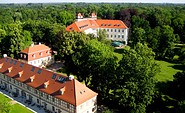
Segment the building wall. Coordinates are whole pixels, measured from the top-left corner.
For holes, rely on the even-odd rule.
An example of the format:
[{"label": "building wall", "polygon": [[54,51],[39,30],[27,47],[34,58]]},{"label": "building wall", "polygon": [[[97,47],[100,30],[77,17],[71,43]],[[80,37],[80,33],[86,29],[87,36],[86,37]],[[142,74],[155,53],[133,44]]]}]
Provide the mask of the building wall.
[{"label": "building wall", "polygon": [[96,101],[97,96],[94,97],[90,99],[82,104],[78,106],[77,107],[60,99],[54,97],[38,90],[31,87],[26,84],[23,83],[16,80],[5,75],[0,73],[0,87],[3,88],[9,92],[13,94],[18,94],[16,95],[22,97],[24,101],[28,100],[32,102],[30,103],[33,104],[41,106],[46,109],[53,112],[53,113],[57,112],[55,113],[95,113],[97,108]]},{"label": "building wall", "polygon": [[80,105],[77,106],[77,113],[95,113],[97,110],[97,102],[96,104],[97,100],[97,96],[94,97],[85,102]]},{"label": "building wall", "polygon": [[48,110],[53,112],[54,113],[75,113],[75,106],[64,101],[56,98],[52,96],[38,90],[31,87],[26,84],[20,82],[5,75],[1,74],[0,75],[0,86],[1,88],[5,88],[5,90],[13,94],[14,93],[18,94],[16,95],[22,97],[24,101],[29,100],[31,101],[31,104],[35,103],[35,105],[38,105]]},{"label": "building wall", "polygon": [[53,63],[54,63],[54,57],[48,56],[46,57],[40,58],[35,60],[29,61],[28,60],[28,64],[29,64],[39,67],[43,65],[49,65]]},{"label": "building wall", "polygon": [[[110,28],[101,28],[102,30],[105,29],[106,30],[108,39],[115,41],[124,41],[127,46],[128,36],[128,29],[124,29]],[[90,33],[95,35],[96,37],[97,35],[97,31],[100,29],[94,29],[90,28],[84,31],[86,34],[90,34]]]},{"label": "building wall", "polygon": [[124,29],[110,28],[102,28],[105,29],[107,31],[108,39],[110,39],[116,41],[124,41],[125,43],[126,44],[127,44],[128,36],[128,29]]}]

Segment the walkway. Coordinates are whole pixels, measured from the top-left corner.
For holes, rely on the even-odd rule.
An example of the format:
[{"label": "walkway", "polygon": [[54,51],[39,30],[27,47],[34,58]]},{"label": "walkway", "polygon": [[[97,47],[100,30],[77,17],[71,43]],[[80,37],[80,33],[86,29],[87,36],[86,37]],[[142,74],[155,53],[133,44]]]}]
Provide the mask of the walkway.
[{"label": "walkway", "polygon": [[13,97],[12,94],[7,92],[7,91],[0,89],[0,93],[3,94],[12,100],[12,102],[17,103],[25,107],[34,113],[46,113],[44,109],[38,106],[34,103],[29,103],[25,101],[27,100],[20,97]]}]

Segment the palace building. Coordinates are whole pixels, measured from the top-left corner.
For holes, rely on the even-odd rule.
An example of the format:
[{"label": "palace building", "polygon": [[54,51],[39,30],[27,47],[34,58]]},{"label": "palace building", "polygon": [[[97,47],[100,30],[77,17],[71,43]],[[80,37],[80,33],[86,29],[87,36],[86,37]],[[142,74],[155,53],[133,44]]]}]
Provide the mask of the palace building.
[{"label": "palace building", "polygon": [[72,23],[71,25],[67,26],[66,31],[72,31],[81,32],[85,32],[87,34],[95,34],[93,35],[97,36],[97,32],[100,30],[106,30],[108,39],[115,41],[120,41],[125,43],[126,46],[128,39],[128,27],[120,20],[111,20],[97,19],[97,15],[94,13],[91,14],[90,18],[83,18],[83,16],[80,12],[79,14],[78,12],[76,22]]},{"label": "palace building", "polygon": [[[68,77],[61,74],[55,73],[45,69],[40,68],[18,60],[7,57],[3,57],[5,58],[0,59],[0,87],[5,90],[15,95],[19,96],[28,101],[42,107],[47,110],[48,110],[53,113],[95,113],[97,109],[97,96],[98,94],[94,92],[90,89],[84,84],[81,83],[77,80],[72,75]],[[47,53],[43,53],[43,56],[49,53],[45,52]],[[40,54],[35,54],[35,58],[38,55]],[[32,57],[33,52],[30,56],[32,59]],[[29,59],[29,55],[27,55],[28,60]],[[50,49],[46,49],[47,52]]]}]

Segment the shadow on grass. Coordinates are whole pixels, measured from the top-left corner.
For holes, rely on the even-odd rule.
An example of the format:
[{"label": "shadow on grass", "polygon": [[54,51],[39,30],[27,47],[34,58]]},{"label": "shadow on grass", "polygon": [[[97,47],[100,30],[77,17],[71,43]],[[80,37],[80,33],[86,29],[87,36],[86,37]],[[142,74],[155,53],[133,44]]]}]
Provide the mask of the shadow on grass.
[{"label": "shadow on grass", "polygon": [[179,64],[175,64],[177,65],[169,66],[171,67],[178,70],[183,70],[181,71],[185,70],[185,65]]},{"label": "shadow on grass", "polygon": [[124,49],[115,49],[114,52],[122,54],[124,51]]}]

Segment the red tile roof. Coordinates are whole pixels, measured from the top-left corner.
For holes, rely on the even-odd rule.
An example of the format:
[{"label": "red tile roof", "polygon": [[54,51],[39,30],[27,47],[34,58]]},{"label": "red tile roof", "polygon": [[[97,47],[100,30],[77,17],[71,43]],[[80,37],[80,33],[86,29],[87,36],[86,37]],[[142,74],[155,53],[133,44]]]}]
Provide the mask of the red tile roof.
[{"label": "red tile roof", "polygon": [[[8,76],[26,84],[34,88],[53,96],[57,98],[67,102],[76,106],[77,106],[90,99],[98,95],[87,87],[85,85],[74,79],[73,80],[69,80],[66,76],[56,73],[30,65],[14,59],[8,57],[0,59],[0,63],[2,66],[0,69],[0,73],[2,73]],[[62,88],[66,88],[62,90],[66,91],[62,94],[60,92]],[[44,84],[46,84],[49,86],[45,87],[44,88]],[[21,76],[17,75],[21,72],[22,75]],[[11,69],[11,72],[8,71],[8,69]],[[33,80],[31,83],[31,79]]]},{"label": "red tile roof", "polygon": [[[27,54],[28,56],[27,60],[30,61],[42,58],[49,56],[51,56],[51,48],[50,48],[47,46],[43,44],[39,44],[37,45],[32,45],[29,47],[25,49],[20,52],[21,53]],[[42,56],[41,54],[42,52]]]},{"label": "red tile roof", "polygon": [[125,29],[128,27],[120,20],[94,20],[86,19],[88,20],[84,20],[76,22],[75,22],[67,27],[66,30],[67,31],[74,31],[72,30],[79,32],[81,32],[87,29],[92,28],[116,28],[121,29]]},{"label": "red tile roof", "polygon": [[45,50],[49,50],[51,49],[47,46],[43,44],[40,44],[36,45],[32,45],[29,47],[21,51],[23,53],[30,54],[41,51]]}]

